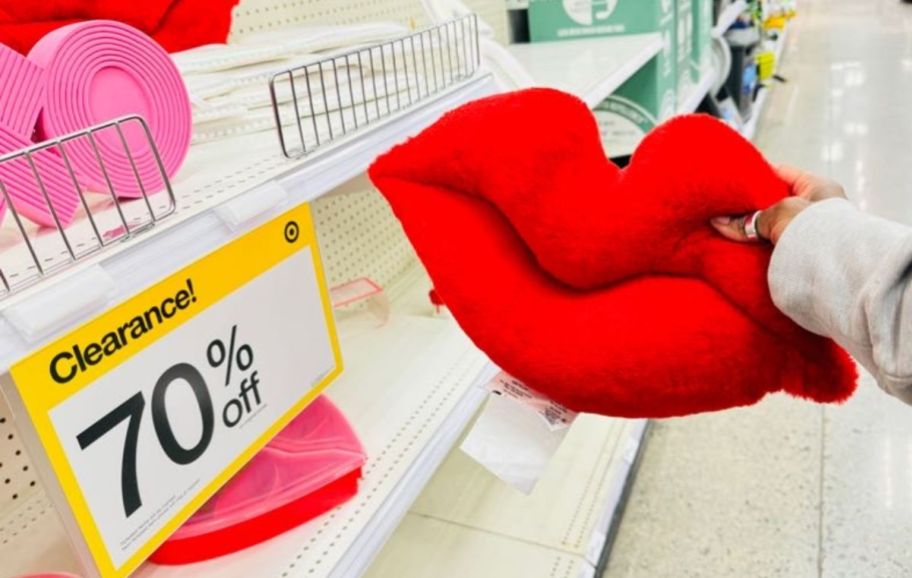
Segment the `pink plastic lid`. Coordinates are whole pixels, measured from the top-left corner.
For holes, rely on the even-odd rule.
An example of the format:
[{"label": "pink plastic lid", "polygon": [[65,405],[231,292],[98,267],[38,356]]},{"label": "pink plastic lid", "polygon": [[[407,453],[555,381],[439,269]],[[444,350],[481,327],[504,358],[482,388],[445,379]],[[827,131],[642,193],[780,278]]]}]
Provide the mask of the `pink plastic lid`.
[{"label": "pink plastic lid", "polygon": [[321,396],[316,399],[178,530],[171,538],[177,540],[214,532],[262,515],[318,490],[361,467],[366,459],[363,448],[344,416],[327,398]]}]

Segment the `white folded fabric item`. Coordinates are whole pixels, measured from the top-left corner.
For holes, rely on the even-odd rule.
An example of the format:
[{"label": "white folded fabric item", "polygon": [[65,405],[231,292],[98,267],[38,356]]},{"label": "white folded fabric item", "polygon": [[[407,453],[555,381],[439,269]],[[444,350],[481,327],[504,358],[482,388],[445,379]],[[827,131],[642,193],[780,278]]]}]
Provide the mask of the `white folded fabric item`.
[{"label": "white folded fabric item", "polygon": [[[370,98],[375,94],[383,95],[405,90],[407,80],[413,88],[417,87],[419,82],[423,92],[425,87],[422,76],[411,73],[407,75],[403,72],[397,75],[389,71],[386,75],[355,67],[337,67],[336,72],[330,67],[323,70],[323,81],[321,85],[319,72],[316,68],[308,72],[310,92],[314,100],[322,102],[322,95],[324,91],[330,103],[337,101],[337,87],[341,92],[342,99],[353,98],[359,103],[362,90]],[[272,105],[272,98],[268,85],[248,84],[237,88],[223,96],[209,100],[213,105],[228,102],[242,105],[249,108]],[[279,104],[289,103],[293,100],[288,76],[280,76],[275,83],[275,91],[276,99]],[[308,84],[302,72],[295,74],[295,89],[299,102],[306,104],[308,100]],[[323,110],[318,103],[315,108],[319,113]]]},{"label": "white folded fabric item", "polygon": [[[400,36],[406,29],[397,25],[378,24],[347,27],[329,27],[312,31],[310,40],[295,39],[300,29],[275,32],[289,36],[285,50],[307,46],[326,46],[331,43],[342,44],[343,37],[331,37],[330,32],[349,31],[345,45],[320,54],[312,53],[274,58],[272,52],[259,52],[267,60],[262,62],[247,62],[241,66],[216,71],[188,73],[184,77],[193,102],[199,105],[203,102],[222,107],[221,97],[230,98],[232,103],[250,108],[272,104],[268,84],[277,73],[292,69],[298,82],[298,91],[305,90],[304,66],[311,81],[311,92],[318,94],[321,89],[318,63],[322,63],[323,77],[322,86],[329,90],[336,85],[347,87],[350,75],[352,84],[372,82],[372,72],[390,74],[396,72],[413,76],[417,73],[427,75],[427,91],[433,91],[451,75],[459,74],[469,55],[470,46],[459,40],[462,29],[454,29],[449,32],[450,45],[440,46],[449,39],[444,35],[429,34],[392,45],[350,44],[355,37],[378,36],[383,34]],[[200,56],[215,59],[213,46],[200,50]],[[252,50],[248,53],[239,50],[238,55],[248,56],[257,52]],[[235,45],[224,47],[233,52]],[[279,100],[290,100],[290,94]],[[194,70],[202,70],[207,67],[199,66]]]},{"label": "white folded fabric item", "polygon": [[[273,106],[268,82],[247,82],[236,78],[229,81],[233,88],[217,95],[199,99],[198,93],[191,91],[191,100],[194,104],[194,109],[200,111],[199,121],[204,122],[215,119],[211,115],[217,115],[216,111],[228,111],[234,108],[241,115],[248,109]],[[337,67],[335,74],[331,67],[324,71],[322,85],[319,79],[319,70],[315,69],[310,74],[310,93],[317,104],[314,109],[323,112],[322,95],[325,91],[328,101],[337,102],[337,86],[341,91],[343,100],[350,99],[348,68]],[[292,94],[287,77],[280,77],[276,84],[276,97],[279,104],[292,102]],[[307,107],[309,102],[306,82],[302,73],[295,75],[295,87],[299,102],[302,107]],[[361,75],[359,70],[355,70],[351,77],[352,82],[351,94],[360,94]],[[365,84],[374,82],[372,77],[369,73],[365,78]],[[395,80],[389,77],[390,91],[393,89]],[[404,75],[398,79],[404,88],[405,79]],[[382,85],[378,87],[380,93],[386,93]],[[210,110],[209,114],[204,114],[204,110]],[[193,122],[198,122],[195,114]],[[374,87],[371,83],[368,92]]]},{"label": "white folded fabric item", "polygon": [[376,23],[345,26],[334,26],[278,29],[245,37],[239,42],[228,44],[211,44],[172,54],[172,58],[182,74],[215,73],[260,64],[283,61],[296,56],[367,44],[374,44],[402,36],[408,33],[408,28],[394,23]]},{"label": "white folded fabric item", "polygon": [[495,79],[503,91],[510,91],[535,86],[537,82],[519,61],[504,47],[495,41],[487,38],[481,38],[480,43],[480,49],[485,65],[493,74]]},{"label": "white folded fabric item", "polygon": [[223,76],[215,74],[201,75],[203,74],[189,74],[183,76],[184,82],[192,101],[205,100],[228,94],[238,86],[230,79]]},{"label": "white folded fabric item", "polygon": [[217,77],[225,79],[232,84],[232,90],[249,85],[259,85],[267,88],[269,80],[278,72],[291,68],[295,68],[314,63],[323,58],[317,55],[306,55],[302,56],[283,58],[275,61],[259,63],[224,71],[217,73],[208,73],[202,76]]},{"label": "white folded fabric item", "polygon": [[[396,108],[419,98],[419,89],[423,90],[423,77],[389,74],[385,76],[376,76],[366,79],[363,88],[359,81],[354,81],[350,86],[347,82],[334,86],[327,84],[325,88],[325,100],[322,92],[316,92],[310,100],[298,90],[298,112],[303,117],[308,117],[312,114],[322,114],[328,111],[332,112],[352,106],[361,106],[377,101],[391,101],[390,108]],[[277,89],[277,98],[283,114],[295,114],[290,90]],[[266,105],[271,111],[272,105],[270,101]],[[255,110],[258,106],[249,106]]]},{"label": "white folded fabric item", "polygon": [[[305,120],[315,115],[328,139],[327,112],[337,132],[342,132],[342,114],[350,131],[356,120],[361,124],[396,111],[446,85],[451,77],[460,75],[471,48],[460,27],[440,34],[426,34],[393,44],[377,44],[403,37],[410,31],[402,25],[387,23],[354,25],[280,29],[247,36],[231,45],[210,45],[173,55],[182,72],[193,103],[194,142],[203,142],[238,135],[275,129],[275,116],[269,83],[275,77],[275,94],[283,124],[294,127],[296,114],[301,116],[313,134],[313,121]],[[276,74],[293,69],[298,106],[296,112],[287,76]]]},{"label": "white folded fabric item", "polygon": [[245,115],[249,110],[246,106],[232,102],[226,102],[219,104],[214,104],[208,103],[201,105],[194,104],[192,111],[192,121],[194,125],[225,119],[241,117]]},{"label": "white folded fabric item", "polygon": [[[297,113],[289,100],[280,106],[280,117],[284,127],[295,127],[297,114],[300,115],[309,147],[316,144],[313,129],[314,121],[323,139],[328,139],[327,110],[337,136],[343,133],[341,115],[345,115],[346,128],[349,132],[355,128],[355,118],[360,126],[409,106],[410,101],[418,98],[418,83],[421,79],[411,78],[412,82],[407,87],[404,75],[400,80],[399,91],[395,91],[390,80],[390,94],[382,93],[376,94],[369,88],[364,94],[359,87],[353,86],[350,94],[346,88],[340,93],[335,90],[327,90],[325,103],[322,97],[313,99],[314,115],[310,110],[310,101],[299,101]],[[193,143],[204,142],[245,134],[276,130],[275,114],[271,105],[246,109],[243,113],[235,116],[208,121],[194,122]],[[296,141],[299,137],[295,131],[286,129],[286,137]]]},{"label": "white folded fabric item", "polygon": [[280,44],[262,45],[211,44],[172,54],[172,58],[182,74],[209,72],[216,72],[253,64],[268,62],[283,59],[294,53]]},{"label": "white folded fabric item", "polygon": [[212,141],[235,136],[271,130],[276,130],[273,110],[264,108],[252,111],[248,110],[239,115],[202,122],[194,122],[192,140],[193,144]]}]

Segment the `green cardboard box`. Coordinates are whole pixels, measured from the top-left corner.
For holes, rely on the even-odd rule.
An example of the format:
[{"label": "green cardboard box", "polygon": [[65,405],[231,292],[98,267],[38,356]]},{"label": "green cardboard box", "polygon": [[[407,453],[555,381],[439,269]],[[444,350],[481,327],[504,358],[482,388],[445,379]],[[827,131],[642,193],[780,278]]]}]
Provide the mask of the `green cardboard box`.
[{"label": "green cardboard box", "polygon": [[690,66],[696,83],[705,75],[710,73],[712,68],[712,31],[715,24],[714,19],[713,0],[692,0],[692,6],[694,17],[694,22]]},{"label": "green cardboard box", "polygon": [[674,21],[674,0],[530,0],[528,13],[531,42],[571,39],[596,36],[608,36],[655,32],[665,28],[669,20]]},{"label": "green cardboard box", "polygon": [[[615,26],[629,34],[659,32],[663,39],[663,50],[628,80],[613,94],[597,106],[594,112],[598,121],[607,153],[612,156],[629,155],[642,139],[644,135],[676,112],[678,86],[681,81],[678,74],[677,37],[677,27],[675,15],[675,0],[608,0],[607,4],[595,5],[614,9],[603,24],[593,25],[588,31],[605,26]],[[575,38],[577,33],[560,32],[562,28],[552,28],[549,39]],[[530,7],[530,27],[534,27],[536,20],[532,18],[532,7],[538,3],[562,5],[559,0],[532,0]],[[542,36],[541,26],[538,38]],[[690,49],[686,51],[689,59]]]},{"label": "green cardboard box", "polygon": [[598,105],[594,111],[607,154],[612,157],[628,155],[632,153],[646,134],[662,122],[675,114],[677,105],[676,76],[673,58],[664,58],[660,55],[653,59],[614,93]]},{"label": "green cardboard box", "polygon": [[698,80],[691,69],[690,63],[693,49],[694,25],[693,0],[676,0],[676,53],[677,79],[678,77],[677,92],[679,101],[689,98]]}]

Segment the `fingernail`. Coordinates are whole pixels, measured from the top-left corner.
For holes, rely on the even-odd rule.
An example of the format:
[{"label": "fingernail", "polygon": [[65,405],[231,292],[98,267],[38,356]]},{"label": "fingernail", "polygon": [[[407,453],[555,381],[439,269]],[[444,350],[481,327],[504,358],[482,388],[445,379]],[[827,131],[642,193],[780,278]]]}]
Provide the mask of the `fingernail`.
[{"label": "fingernail", "polygon": [[730,224],[732,220],[732,218],[728,216],[720,216],[711,219],[712,224],[722,226]]}]

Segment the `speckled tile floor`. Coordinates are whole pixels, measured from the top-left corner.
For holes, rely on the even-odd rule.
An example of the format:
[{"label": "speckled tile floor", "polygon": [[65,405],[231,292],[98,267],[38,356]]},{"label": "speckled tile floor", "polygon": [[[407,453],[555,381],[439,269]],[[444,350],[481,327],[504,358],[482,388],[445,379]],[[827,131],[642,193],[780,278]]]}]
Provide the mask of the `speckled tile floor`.
[{"label": "speckled tile floor", "polygon": [[[883,394],[868,377],[855,397],[841,407],[822,407],[776,395],[753,408],[655,423],[612,555],[606,578],[756,577],[905,578],[912,575],[912,409]],[[790,37],[782,73],[789,81],[776,87],[761,125],[758,143],[772,160],[799,165],[842,181],[852,197],[868,211],[912,225],[912,172],[907,157],[912,156],[912,5],[896,0],[803,0]]]}]

